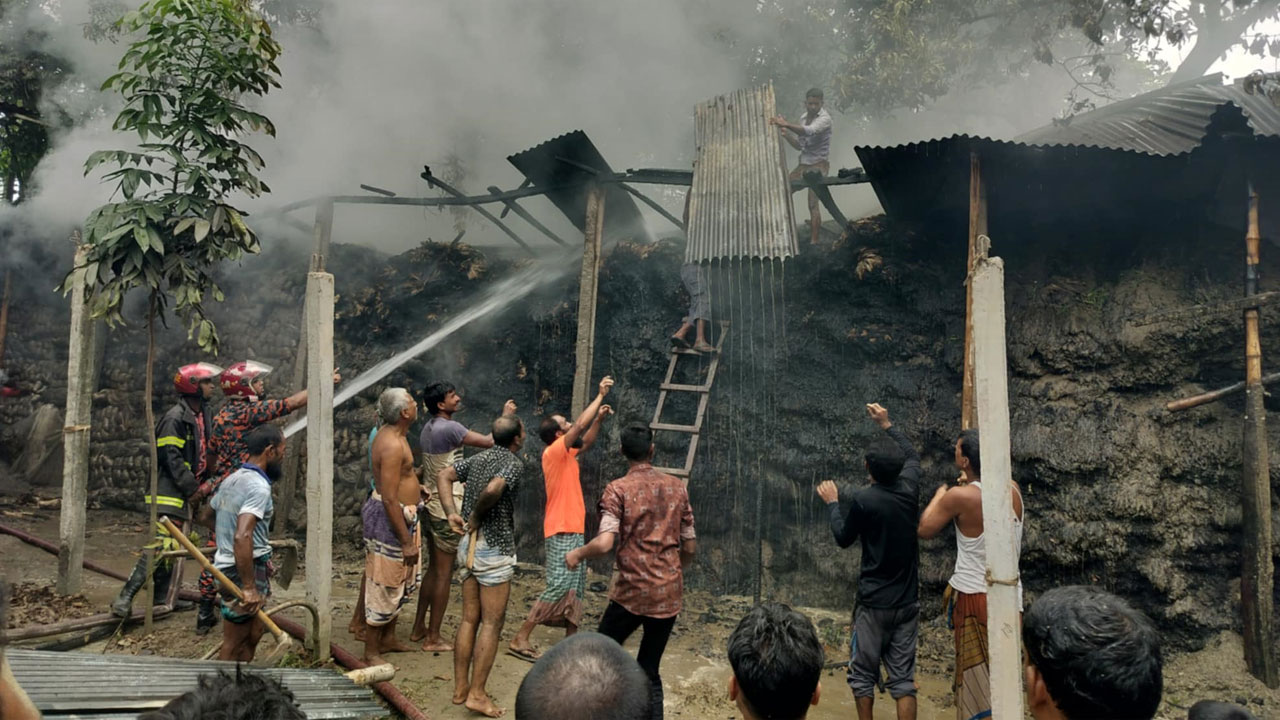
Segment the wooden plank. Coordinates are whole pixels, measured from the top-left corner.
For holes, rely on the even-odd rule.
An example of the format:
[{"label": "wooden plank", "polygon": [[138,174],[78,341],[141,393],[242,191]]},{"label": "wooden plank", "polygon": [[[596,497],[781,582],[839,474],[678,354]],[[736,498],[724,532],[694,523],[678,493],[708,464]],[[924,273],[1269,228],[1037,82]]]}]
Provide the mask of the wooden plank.
[{"label": "wooden plank", "polygon": [[[306,600],[321,609],[331,608],[332,581],[333,507],[333,333],[334,277],[324,272],[308,273],[306,306],[307,310],[307,341],[308,353],[307,374],[310,411],[307,428],[307,518],[305,559],[306,565]],[[319,663],[327,662],[330,654],[331,613],[321,611],[315,636],[306,638]]]},{"label": "wooden plank", "polygon": [[686,227],[684,223],[669,212],[655,201],[624,183],[618,183],[622,188],[635,197],[643,202],[662,216],[674,224],[680,231],[685,231]]},{"label": "wooden plank", "polygon": [[968,248],[966,272],[966,292],[961,414],[962,430],[977,426],[974,395],[975,370],[973,339],[973,295],[972,280],[977,256],[978,238],[987,234],[987,203],[985,187],[981,172],[980,158],[976,152],[970,152],[970,178]]},{"label": "wooden plank", "polygon": [[605,208],[605,189],[599,185],[593,185],[588,191],[584,238],[584,250],[580,275],[578,306],[578,323],[575,353],[575,373],[571,408],[573,417],[577,417],[587,405],[591,388],[591,377],[594,349],[596,308]]},{"label": "wooden plank", "polygon": [[[504,199],[503,202],[506,207],[500,217],[504,216],[508,210],[514,212],[521,218],[555,242],[560,245],[567,245],[566,241],[561,238],[517,204],[515,200],[511,199]],[[503,192],[496,186],[488,186],[488,191],[493,194],[499,195]]]},{"label": "wooden plank", "polygon": [[987,568],[988,645],[991,659],[990,670],[992,718],[1023,718],[1018,554],[1012,491],[1009,406],[1008,402],[1003,263],[999,258],[980,256],[971,281],[975,359],[977,416],[981,429],[982,501]]},{"label": "wooden plank", "polygon": [[[83,267],[86,250],[81,244],[76,251],[70,301],[70,330],[67,372],[68,379],[64,429],[63,428],[64,459],[58,564],[57,591],[63,595],[78,593],[82,585],[92,398],[97,324],[91,317],[84,296]],[[6,273],[6,300],[8,295],[8,273]]]},{"label": "wooden plank", "polygon": [[[1270,480],[1264,402],[1265,391],[1262,382],[1262,359],[1259,332],[1259,311],[1256,306],[1244,311],[1246,376],[1246,399],[1243,426],[1242,532],[1243,536],[1241,588],[1244,654],[1250,673],[1272,689],[1280,686],[1280,672],[1277,667],[1273,626],[1273,578]],[[1258,193],[1250,186],[1249,191],[1248,224],[1246,239],[1246,297],[1257,294],[1260,241]]]},{"label": "wooden plank", "polygon": [[678,477],[683,478],[687,480],[688,476],[688,471],[682,468],[660,467],[653,468],[659,472]]},{"label": "wooden plank", "polygon": [[706,385],[698,385],[678,384],[664,383],[660,385],[660,390],[664,391],[681,392],[705,393],[710,392],[710,387]]},{"label": "wooden plank", "polygon": [[691,433],[695,434],[700,432],[700,428],[695,425],[687,425],[664,423],[651,423],[650,428],[655,431],[667,431]]},{"label": "wooden plank", "polygon": [[[526,241],[525,241],[498,218],[486,209],[477,204],[465,203],[470,205],[474,210],[497,227],[519,245],[531,254],[535,254]],[[465,195],[456,189],[432,175],[428,166],[420,175],[431,187],[436,187],[457,198],[465,198]],[[395,198],[385,198],[390,201]]]}]

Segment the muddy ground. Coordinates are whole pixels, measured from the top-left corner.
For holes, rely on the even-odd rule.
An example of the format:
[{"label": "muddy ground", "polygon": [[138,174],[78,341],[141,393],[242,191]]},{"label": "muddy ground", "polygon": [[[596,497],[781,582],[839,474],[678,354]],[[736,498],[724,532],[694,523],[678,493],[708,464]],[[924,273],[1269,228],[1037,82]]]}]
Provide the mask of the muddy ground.
[{"label": "muddy ground", "polygon": [[[730,673],[724,649],[729,633],[750,604],[747,597],[692,592],[688,596],[663,664],[668,718],[730,718],[736,716],[725,691]],[[1166,685],[1160,719],[1183,718],[1189,705],[1202,698],[1246,703],[1260,717],[1274,716],[1280,709],[1280,692],[1268,690],[1245,672],[1239,635],[1224,631],[1196,653],[1170,653],[1166,660]],[[391,656],[400,669],[395,684],[432,718],[464,718],[472,715],[451,704],[452,655],[415,652]],[[157,621],[155,630],[147,636],[137,627],[109,640],[89,645],[81,651],[198,657],[217,646],[217,637],[198,638],[193,634],[194,614],[186,611]],[[919,657],[920,719],[947,720],[955,716],[950,699],[950,637],[944,625],[936,617],[922,624]],[[143,520],[135,514],[111,510],[94,510],[89,517],[87,557],[125,573],[134,563],[133,550],[144,544]],[[7,535],[0,535],[0,574],[27,593],[18,606],[30,608],[51,595],[57,566],[54,557]],[[339,542],[335,550],[333,627],[335,642],[357,653],[361,646],[345,631],[359,583],[360,557],[353,541]],[[818,720],[853,717],[855,709],[841,671],[824,673],[822,702],[809,716]],[[516,578],[502,648],[509,640],[541,586],[540,567],[523,564]],[[57,538],[57,512],[0,504],[0,522],[48,539]],[[824,609],[802,608],[816,623],[830,659],[847,658],[848,615]],[[525,662],[500,653],[488,688],[501,706],[512,707],[519,684],[530,666]],[[54,600],[74,612],[105,607],[117,590],[119,582],[86,571],[82,599]],[[588,591],[586,627],[594,625],[608,601],[603,592]],[[275,602],[302,597],[305,570],[288,590],[276,592]],[[557,641],[562,631],[539,627],[532,639],[543,648]],[[446,619],[446,636],[455,632],[460,599],[456,585],[449,615]],[[894,718],[889,698],[881,695],[876,706],[876,718]],[[409,620],[405,619],[399,634],[407,640]],[[29,610],[22,617],[44,620]],[[638,637],[627,645],[634,653]],[[190,574],[185,586],[195,587]],[[588,584],[604,579],[593,575]]]}]

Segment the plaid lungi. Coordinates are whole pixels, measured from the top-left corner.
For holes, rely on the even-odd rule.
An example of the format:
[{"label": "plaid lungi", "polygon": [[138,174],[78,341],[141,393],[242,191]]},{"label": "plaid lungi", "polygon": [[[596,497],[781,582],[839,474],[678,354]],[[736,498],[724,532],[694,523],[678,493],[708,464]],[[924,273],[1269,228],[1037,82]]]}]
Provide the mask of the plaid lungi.
[{"label": "plaid lungi", "polygon": [[991,717],[991,703],[988,638],[987,633],[987,597],[985,593],[975,594],[961,593],[948,585],[944,599],[947,609],[948,625],[954,632],[956,660],[955,669],[955,685],[957,720],[977,720]]},{"label": "plaid lungi", "polygon": [[576,570],[570,570],[565,563],[565,557],[569,551],[581,547],[584,543],[584,536],[580,533],[559,533],[545,539],[545,576],[546,588],[532,607],[529,617],[530,622],[556,627],[563,627],[567,625],[580,626],[582,614],[582,599],[585,592],[586,566],[581,563]]}]

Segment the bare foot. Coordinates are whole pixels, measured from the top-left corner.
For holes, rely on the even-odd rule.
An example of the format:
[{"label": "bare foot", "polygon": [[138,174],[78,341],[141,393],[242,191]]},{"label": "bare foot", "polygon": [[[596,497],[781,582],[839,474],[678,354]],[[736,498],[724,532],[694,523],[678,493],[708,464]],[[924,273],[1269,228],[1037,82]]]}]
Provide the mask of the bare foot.
[{"label": "bare foot", "polygon": [[500,717],[505,714],[506,710],[495,705],[487,695],[483,695],[478,698],[469,693],[465,702],[465,707],[475,712],[480,713],[488,717],[495,718]]},{"label": "bare foot", "polygon": [[371,655],[367,655],[362,658],[363,662],[370,666],[373,666],[385,664],[389,664],[387,660],[380,655],[376,654]]},{"label": "bare foot", "polygon": [[460,705],[467,701],[469,694],[469,686],[458,688],[460,687],[455,686],[455,691],[452,698],[452,703],[456,705]]},{"label": "bare foot", "polygon": [[715,347],[707,342],[703,341],[695,344],[692,349],[698,352],[706,353],[715,351]]},{"label": "bare foot", "polygon": [[396,652],[410,652],[415,650],[414,646],[406,644],[395,637],[393,636],[388,638],[384,638],[382,651],[387,653]]},{"label": "bare foot", "polygon": [[411,629],[410,640],[412,642],[416,642],[423,641],[427,636],[427,631],[425,627],[416,625]]},{"label": "bare foot", "polygon": [[422,651],[433,652],[452,652],[454,648],[453,645],[445,641],[441,637],[434,640],[427,640],[422,646]]}]

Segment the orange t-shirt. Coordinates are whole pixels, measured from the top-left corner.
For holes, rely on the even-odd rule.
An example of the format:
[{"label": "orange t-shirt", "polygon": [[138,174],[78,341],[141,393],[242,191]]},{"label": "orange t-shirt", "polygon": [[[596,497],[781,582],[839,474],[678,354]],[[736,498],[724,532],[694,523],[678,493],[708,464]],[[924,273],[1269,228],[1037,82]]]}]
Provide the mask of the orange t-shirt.
[{"label": "orange t-shirt", "polygon": [[562,435],[545,449],[542,456],[542,465],[546,488],[547,501],[544,522],[544,537],[562,533],[585,533],[585,508],[577,459],[579,449],[567,448]]}]

